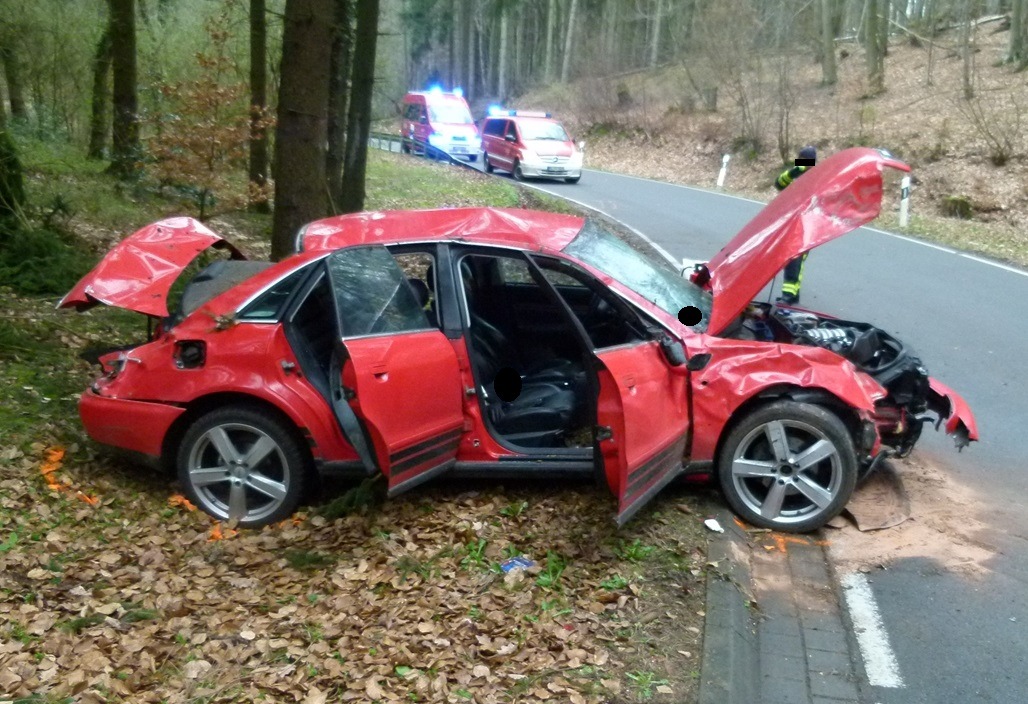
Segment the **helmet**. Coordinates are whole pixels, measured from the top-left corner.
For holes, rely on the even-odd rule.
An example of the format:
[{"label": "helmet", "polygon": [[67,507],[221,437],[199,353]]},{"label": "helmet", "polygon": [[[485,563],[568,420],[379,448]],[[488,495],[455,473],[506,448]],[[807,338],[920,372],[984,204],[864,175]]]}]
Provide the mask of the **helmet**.
[{"label": "helmet", "polygon": [[803,159],[807,159],[816,160],[816,147],[809,145],[800,149],[798,154],[798,158]]}]

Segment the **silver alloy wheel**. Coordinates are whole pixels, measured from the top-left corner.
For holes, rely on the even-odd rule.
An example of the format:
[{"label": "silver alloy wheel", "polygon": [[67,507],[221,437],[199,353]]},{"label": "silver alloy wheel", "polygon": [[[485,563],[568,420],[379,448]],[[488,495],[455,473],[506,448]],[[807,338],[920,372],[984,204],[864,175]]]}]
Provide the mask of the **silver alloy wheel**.
[{"label": "silver alloy wheel", "polygon": [[248,423],[238,422],[224,422],[207,429],[193,443],[189,451],[186,472],[192,491],[205,511],[223,520],[236,519],[250,523],[259,522],[276,512],[288,498],[291,477],[289,464],[281,446],[265,431]]},{"label": "silver alloy wheel", "polygon": [[738,497],[746,507],[770,523],[781,525],[800,523],[827,511],[845,485],[843,464],[839,449],[821,429],[796,419],[776,419],[761,424],[751,430],[737,445],[731,460],[731,481]]}]

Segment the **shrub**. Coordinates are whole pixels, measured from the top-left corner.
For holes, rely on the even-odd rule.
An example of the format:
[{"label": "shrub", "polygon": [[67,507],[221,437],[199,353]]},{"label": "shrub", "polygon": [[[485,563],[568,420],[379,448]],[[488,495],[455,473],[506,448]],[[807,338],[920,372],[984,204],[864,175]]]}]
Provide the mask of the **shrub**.
[{"label": "shrub", "polygon": [[67,243],[59,233],[46,229],[24,230],[8,222],[7,226],[0,224],[0,285],[9,286],[18,293],[31,295],[64,294],[92,267],[91,258],[82,256],[81,252]]}]

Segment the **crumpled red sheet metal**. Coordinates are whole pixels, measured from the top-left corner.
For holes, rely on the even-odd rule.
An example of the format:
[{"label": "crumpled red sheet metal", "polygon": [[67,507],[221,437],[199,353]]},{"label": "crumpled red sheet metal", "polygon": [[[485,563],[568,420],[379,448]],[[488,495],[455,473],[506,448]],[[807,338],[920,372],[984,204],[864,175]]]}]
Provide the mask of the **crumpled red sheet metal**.
[{"label": "crumpled red sheet metal", "polygon": [[[851,362],[823,348],[720,339],[699,335],[696,351],[704,350],[712,354],[712,360],[703,371],[694,375],[692,460],[699,461],[712,459],[722,430],[735,411],[745,402],[764,391],[785,387],[823,390],[838,398],[864,418],[870,418],[875,402],[888,395],[886,390],[868,375],[857,373]],[[695,352],[688,342],[690,356]]]},{"label": "crumpled red sheet metal", "polygon": [[205,250],[214,245],[226,246],[237,260],[244,258],[236,248],[198,221],[189,217],[174,217],[150,224],[127,237],[114,247],[92,271],[82,278],[58,304],[59,309],[72,307],[81,312],[101,303],[159,317],[168,316],[167,298],[172,285],[185,268]]},{"label": "crumpled red sheet metal", "polygon": [[866,148],[851,148],[828,157],[798,179],[770,203],[707,263],[713,300],[711,315],[707,330],[713,334],[721,333],[769,281],[793,258],[870,222],[879,215],[882,193],[882,172],[887,167],[909,172],[910,167],[883,151]]},{"label": "crumpled red sheet metal", "polygon": [[398,241],[427,241],[453,239],[470,242],[499,243],[535,250],[558,252],[574,239],[584,224],[583,218],[561,214],[505,208],[448,208],[444,209],[405,211],[377,211],[338,216],[312,222],[300,233],[300,251],[321,251],[363,244],[385,244]]}]

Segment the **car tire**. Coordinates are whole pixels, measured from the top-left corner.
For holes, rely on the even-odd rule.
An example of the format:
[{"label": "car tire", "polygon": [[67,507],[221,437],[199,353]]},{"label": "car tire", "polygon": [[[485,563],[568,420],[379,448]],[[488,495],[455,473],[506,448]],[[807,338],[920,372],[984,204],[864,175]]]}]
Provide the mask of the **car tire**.
[{"label": "car tire", "polygon": [[518,181],[525,181],[525,177],[521,168],[520,161],[515,160],[512,171],[513,178]]},{"label": "car tire", "polygon": [[742,418],[730,431],[722,445],[717,465],[720,486],[729,504],[745,520],[756,526],[787,532],[805,532],[817,529],[840,513],[848,502],[855,488],[858,466],[853,440],[847,428],[837,415],[822,406],[783,400],[761,407]]},{"label": "car tire", "polygon": [[401,140],[401,152],[405,154],[411,154],[411,147],[406,140]]},{"label": "car tire", "polygon": [[483,151],[482,154],[482,161],[483,167],[485,172],[490,174],[494,173],[494,167],[490,161],[487,153]]},{"label": "car tire", "polygon": [[564,179],[565,182],[569,184],[576,184],[581,180],[581,176],[576,176],[578,177],[569,177]]},{"label": "car tire", "polygon": [[473,154],[467,157],[469,163],[475,163],[477,160],[477,155]]},{"label": "car tire", "polygon": [[[238,526],[257,527],[281,521],[293,513],[304,491],[310,464],[308,453],[290,423],[271,411],[251,406],[226,406],[209,412],[195,420],[185,432],[177,454],[178,478],[188,499],[216,519],[226,521],[238,518]],[[251,459],[254,452],[261,456]]]}]

